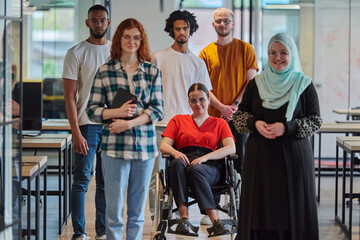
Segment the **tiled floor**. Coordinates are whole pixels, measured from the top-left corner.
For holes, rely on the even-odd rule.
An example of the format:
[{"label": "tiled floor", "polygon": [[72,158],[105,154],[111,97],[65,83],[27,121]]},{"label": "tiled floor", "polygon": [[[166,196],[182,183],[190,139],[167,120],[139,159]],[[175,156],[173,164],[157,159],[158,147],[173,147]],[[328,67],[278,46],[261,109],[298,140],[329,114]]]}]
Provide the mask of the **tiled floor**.
[{"label": "tiled floor", "polygon": [[[321,176],[321,200],[318,206],[319,231],[320,235],[320,239],[346,239],[345,234],[341,231],[340,227],[336,224],[334,219],[335,213],[335,177],[329,176]],[[352,239],[360,240],[359,225],[359,221],[360,205],[356,198],[353,202],[353,232]],[[360,177],[358,176],[354,178],[354,192],[360,192]],[[339,210],[338,215],[341,215],[341,197],[339,192],[338,198],[339,202],[338,206]],[[347,219],[349,212],[347,207],[346,210],[346,219]],[[342,181],[339,177],[339,184],[340,186]]]},{"label": "tiled floor", "polygon": [[[321,201],[318,207],[319,228],[320,238],[326,240],[347,239],[344,234],[334,220],[335,188],[335,177],[331,176],[323,176],[321,179]],[[47,239],[52,240],[61,239],[59,240],[71,239],[72,232],[71,221],[65,228],[62,235],[58,239],[57,230],[57,197],[48,197],[48,230]],[[94,223],[95,215],[94,196],[95,190],[94,177],[90,184],[88,192],[86,196],[86,217],[87,221],[86,226],[86,232],[91,239],[95,239],[95,231]],[[353,208],[353,239],[360,239],[359,227],[360,215],[359,217],[360,209],[360,205],[357,200],[354,200]],[[207,234],[206,231],[206,227],[201,226],[198,238],[179,236],[168,234],[166,235],[167,239],[206,239]],[[149,212],[147,208],[146,212],[146,216],[144,228],[143,239],[151,239],[151,221]],[[191,222],[195,225],[199,225],[201,217],[197,207],[191,207]],[[354,192],[360,192],[360,176],[354,177]],[[229,235],[222,237],[214,237],[213,240],[230,239]],[[50,178],[49,185],[55,184],[55,180],[51,180],[51,176]],[[348,216],[348,207],[347,209],[346,216]]]},{"label": "tiled floor", "polygon": [[[334,221],[334,201],[335,197],[334,194],[335,178],[331,176],[321,177],[322,182],[321,189],[321,201],[318,208],[319,225],[320,239],[346,239],[345,235]],[[93,198],[94,180],[92,180],[90,189],[87,198],[87,216],[88,222],[86,227],[88,235],[94,238],[94,223],[93,225],[94,213]],[[354,201],[353,220],[353,239],[359,239],[359,217],[360,205],[356,200]],[[151,239],[151,224],[150,215],[146,213],[146,219],[144,229],[143,239]],[[206,228],[202,227],[198,238],[184,237],[167,234],[167,239],[206,239]],[[198,225],[201,218],[201,216],[196,206],[191,209],[191,218],[193,224]],[[70,239],[72,229],[69,223],[62,236],[58,239]],[[355,180],[354,187],[356,191],[360,192],[360,177],[356,177]],[[213,238],[214,240],[219,239],[229,239],[229,236],[225,237],[219,238]],[[149,211],[145,212],[149,214]]]}]

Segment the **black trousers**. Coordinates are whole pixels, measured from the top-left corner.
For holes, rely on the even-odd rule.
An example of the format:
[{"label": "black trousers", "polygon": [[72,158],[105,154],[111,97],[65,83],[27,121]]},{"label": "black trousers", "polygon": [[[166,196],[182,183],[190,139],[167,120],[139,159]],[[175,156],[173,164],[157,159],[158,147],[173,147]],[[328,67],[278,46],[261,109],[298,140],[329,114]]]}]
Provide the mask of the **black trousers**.
[{"label": "black trousers", "polygon": [[[199,206],[202,213],[205,213],[204,209],[216,209],[216,204],[211,190],[211,186],[217,185],[221,180],[222,173],[223,169],[223,161],[221,160],[214,161],[210,159],[209,163],[205,163],[197,165],[192,165],[188,166],[180,159],[174,159],[170,165],[169,177],[170,185],[173,191],[175,201],[178,206],[181,201],[187,204],[188,197],[188,188],[190,187],[193,193],[193,197],[197,201]],[[207,153],[199,152],[198,147],[193,147],[198,150],[194,153],[194,151],[183,151],[188,157],[190,161]]]},{"label": "black trousers", "polygon": [[234,167],[237,171],[237,172],[241,174],[242,172],[242,164],[244,156],[245,151],[245,147],[249,134],[239,134],[235,128],[233,121],[231,121],[228,123],[232,133],[236,141],[235,143],[236,147],[236,154],[238,155],[238,159],[235,161],[234,162]]}]

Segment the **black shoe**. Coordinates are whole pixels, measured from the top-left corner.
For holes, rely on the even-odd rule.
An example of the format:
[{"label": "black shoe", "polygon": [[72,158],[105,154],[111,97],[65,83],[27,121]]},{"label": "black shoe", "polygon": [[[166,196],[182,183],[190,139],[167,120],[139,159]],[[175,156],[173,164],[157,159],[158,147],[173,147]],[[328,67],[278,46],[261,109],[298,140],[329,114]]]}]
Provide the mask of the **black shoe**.
[{"label": "black shoe", "polygon": [[213,225],[214,231],[214,235],[220,235],[225,234],[230,232],[230,230],[229,226],[225,224],[219,219],[218,219],[214,221]]},{"label": "black shoe", "polygon": [[187,234],[185,233],[190,233],[189,226],[190,225],[186,222],[180,222],[177,226],[175,230],[177,232]]},{"label": "black shoe", "polygon": [[358,157],[354,157],[354,165],[360,165],[360,158]]}]

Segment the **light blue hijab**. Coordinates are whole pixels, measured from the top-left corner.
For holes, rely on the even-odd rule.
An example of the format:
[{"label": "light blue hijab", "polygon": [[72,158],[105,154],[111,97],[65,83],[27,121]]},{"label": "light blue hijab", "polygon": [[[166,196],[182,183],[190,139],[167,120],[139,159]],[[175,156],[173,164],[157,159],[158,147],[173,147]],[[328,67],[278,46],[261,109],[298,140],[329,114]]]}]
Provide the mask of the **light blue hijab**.
[{"label": "light blue hijab", "polygon": [[287,122],[291,120],[299,98],[302,93],[311,82],[311,78],[304,76],[300,63],[297,47],[293,39],[288,35],[281,33],[271,37],[268,46],[268,51],[275,42],[278,42],[284,45],[290,54],[290,58],[289,65],[284,70],[280,71],[275,70],[268,62],[263,72],[255,77],[256,85],[257,85],[260,97],[263,101],[262,106],[268,109],[277,109],[279,108],[288,102],[288,105],[286,113]]}]

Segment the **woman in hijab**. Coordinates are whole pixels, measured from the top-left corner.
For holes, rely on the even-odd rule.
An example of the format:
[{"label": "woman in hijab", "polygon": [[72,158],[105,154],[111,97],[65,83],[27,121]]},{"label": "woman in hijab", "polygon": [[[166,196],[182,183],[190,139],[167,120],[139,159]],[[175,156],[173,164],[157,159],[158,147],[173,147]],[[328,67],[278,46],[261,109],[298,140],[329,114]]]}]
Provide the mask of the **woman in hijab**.
[{"label": "woman in hijab", "polygon": [[248,84],[238,111],[234,116],[234,122],[237,129],[240,133],[250,133],[246,146],[244,159],[237,239],[247,240],[252,239],[276,239],[309,240],[318,239],[318,224],[315,191],[315,180],[313,154],[308,137],[312,136],[321,126],[320,112],[317,94],[310,78],[303,74],[296,45],[293,39],[285,34],[277,34],[271,38],[268,47],[268,62],[263,72]]}]

